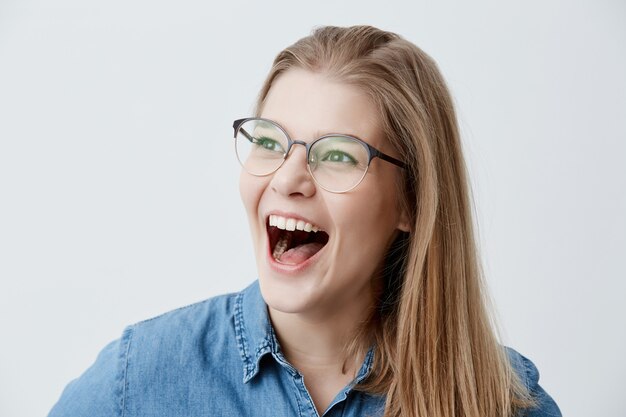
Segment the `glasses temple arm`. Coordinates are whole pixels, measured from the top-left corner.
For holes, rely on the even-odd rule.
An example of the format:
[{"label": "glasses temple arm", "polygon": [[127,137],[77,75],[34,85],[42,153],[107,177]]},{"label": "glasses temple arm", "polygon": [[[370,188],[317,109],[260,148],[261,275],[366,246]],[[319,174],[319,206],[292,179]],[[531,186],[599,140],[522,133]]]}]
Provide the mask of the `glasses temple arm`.
[{"label": "glasses temple arm", "polygon": [[374,156],[378,157],[386,161],[391,163],[404,169],[407,167],[406,163],[388,155],[381,152],[382,151],[375,150],[375,154]]},{"label": "glasses temple arm", "polygon": [[238,130],[252,143],[256,143],[256,139],[248,133],[245,129],[242,128]]}]

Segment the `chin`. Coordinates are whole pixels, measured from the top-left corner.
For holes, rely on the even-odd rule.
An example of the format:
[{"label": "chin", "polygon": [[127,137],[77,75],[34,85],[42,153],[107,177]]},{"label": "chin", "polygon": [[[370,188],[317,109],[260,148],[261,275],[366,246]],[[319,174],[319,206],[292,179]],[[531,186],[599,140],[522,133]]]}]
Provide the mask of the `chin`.
[{"label": "chin", "polygon": [[308,310],[315,305],[315,286],[311,279],[297,279],[299,280],[282,279],[272,273],[260,275],[259,281],[261,293],[265,302],[271,309],[285,313],[300,313]]}]

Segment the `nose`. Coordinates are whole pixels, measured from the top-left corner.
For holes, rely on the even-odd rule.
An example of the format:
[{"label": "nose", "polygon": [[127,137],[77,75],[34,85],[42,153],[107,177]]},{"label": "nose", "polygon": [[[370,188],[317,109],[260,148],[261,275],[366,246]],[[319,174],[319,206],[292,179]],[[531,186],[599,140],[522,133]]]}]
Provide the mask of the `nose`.
[{"label": "nose", "polygon": [[295,142],[291,149],[289,154],[279,169],[273,174],[270,185],[273,190],[286,197],[293,197],[297,196],[310,197],[314,195],[316,191],[316,185],[309,172],[307,166],[305,142],[297,141],[293,141]]}]

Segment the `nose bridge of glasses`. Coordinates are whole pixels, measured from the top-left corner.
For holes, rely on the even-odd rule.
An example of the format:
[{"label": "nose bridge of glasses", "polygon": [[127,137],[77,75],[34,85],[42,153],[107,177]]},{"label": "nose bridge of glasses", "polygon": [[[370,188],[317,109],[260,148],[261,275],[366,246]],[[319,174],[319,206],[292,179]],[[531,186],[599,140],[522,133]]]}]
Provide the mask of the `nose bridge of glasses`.
[{"label": "nose bridge of glasses", "polygon": [[[311,176],[310,170],[307,166],[308,163],[307,158],[309,145],[306,141],[289,139],[290,142],[288,150],[284,156],[280,165],[274,172],[274,180],[283,185],[283,187],[295,187],[299,188],[305,184],[311,183],[315,180]],[[302,149],[302,154],[293,156],[295,149],[294,145],[301,145],[305,148]]]},{"label": "nose bridge of glasses", "polygon": [[[309,153],[308,152],[310,146],[307,142],[300,140],[295,140],[291,139],[291,145],[288,154],[291,153],[292,153],[293,145],[300,145],[304,146],[305,150],[305,155]],[[286,157],[288,156],[287,154]]]}]

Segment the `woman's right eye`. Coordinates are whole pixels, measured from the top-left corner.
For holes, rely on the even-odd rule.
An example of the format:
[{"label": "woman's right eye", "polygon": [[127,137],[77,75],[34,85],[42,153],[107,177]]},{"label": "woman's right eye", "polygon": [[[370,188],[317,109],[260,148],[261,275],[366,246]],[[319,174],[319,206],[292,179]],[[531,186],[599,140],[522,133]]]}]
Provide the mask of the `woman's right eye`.
[{"label": "woman's right eye", "polygon": [[277,152],[284,152],[283,148],[279,142],[273,139],[265,137],[259,137],[258,139],[257,137],[255,143],[259,146],[267,150]]}]

